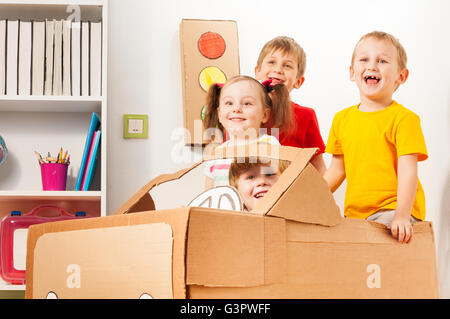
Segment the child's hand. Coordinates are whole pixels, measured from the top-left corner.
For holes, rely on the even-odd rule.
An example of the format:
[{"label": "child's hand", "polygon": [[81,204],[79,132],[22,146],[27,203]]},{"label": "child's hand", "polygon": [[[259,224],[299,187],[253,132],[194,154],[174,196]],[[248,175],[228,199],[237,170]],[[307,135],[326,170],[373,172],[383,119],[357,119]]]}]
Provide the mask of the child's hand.
[{"label": "child's hand", "polygon": [[406,218],[402,217],[395,216],[392,222],[391,226],[391,230],[392,236],[396,239],[401,243],[408,243],[411,241],[413,234],[413,230],[412,225],[410,222],[409,217]]}]

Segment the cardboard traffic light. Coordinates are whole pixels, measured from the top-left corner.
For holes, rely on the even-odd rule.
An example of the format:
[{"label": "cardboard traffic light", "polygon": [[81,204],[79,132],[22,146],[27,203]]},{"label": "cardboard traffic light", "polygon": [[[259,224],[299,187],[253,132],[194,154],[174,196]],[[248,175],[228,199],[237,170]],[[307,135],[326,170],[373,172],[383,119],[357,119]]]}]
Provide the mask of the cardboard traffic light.
[{"label": "cardboard traffic light", "polygon": [[204,114],[204,109],[208,89],[214,83],[225,83],[227,79],[240,74],[240,69],[239,62],[237,21],[223,20],[203,20],[183,19],[180,24],[180,40],[182,75],[183,101],[183,115],[185,131],[185,145],[200,144],[206,144],[209,140],[203,135],[202,122],[202,114]]}]

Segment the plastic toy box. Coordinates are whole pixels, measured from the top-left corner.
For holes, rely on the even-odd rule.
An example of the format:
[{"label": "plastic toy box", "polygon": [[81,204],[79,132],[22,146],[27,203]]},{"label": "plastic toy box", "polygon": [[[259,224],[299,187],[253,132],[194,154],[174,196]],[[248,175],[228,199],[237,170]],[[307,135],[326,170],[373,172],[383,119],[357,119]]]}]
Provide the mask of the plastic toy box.
[{"label": "plastic toy box", "polygon": [[12,284],[25,284],[25,278],[26,270],[20,268],[24,268],[21,256],[17,252],[20,238],[26,238],[28,227],[32,225],[56,221],[87,217],[85,212],[78,212],[74,215],[59,207],[54,205],[41,205],[32,209],[29,213],[23,214],[19,211],[12,211],[10,215],[3,218],[0,227],[0,275],[5,282]]}]

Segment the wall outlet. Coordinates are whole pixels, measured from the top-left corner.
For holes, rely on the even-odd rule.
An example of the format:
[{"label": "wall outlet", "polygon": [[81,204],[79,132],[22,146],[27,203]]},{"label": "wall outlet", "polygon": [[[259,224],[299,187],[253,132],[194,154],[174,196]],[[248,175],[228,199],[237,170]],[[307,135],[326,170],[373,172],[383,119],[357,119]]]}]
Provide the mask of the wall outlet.
[{"label": "wall outlet", "polygon": [[144,139],[148,138],[148,115],[125,114],[123,117],[124,125],[123,130],[123,134],[124,138],[144,138]]}]

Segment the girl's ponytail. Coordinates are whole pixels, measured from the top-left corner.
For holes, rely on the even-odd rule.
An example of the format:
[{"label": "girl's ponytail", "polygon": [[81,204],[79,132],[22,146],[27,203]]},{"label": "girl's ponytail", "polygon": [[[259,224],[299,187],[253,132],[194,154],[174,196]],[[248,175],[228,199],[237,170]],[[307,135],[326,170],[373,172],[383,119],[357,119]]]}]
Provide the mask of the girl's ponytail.
[{"label": "girl's ponytail", "polygon": [[274,128],[279,128],[281,132],[289,132],[292,128],[293,118],[292,109],[291,105],[289,92],[285,85],[281,84],[277,84],[271,87],[270,95],[272,102],[271,108],[272,116],[272,121],[271,126]]},{"label": "girl's ponytail", "polygon": [[223,128],[219,121],[218,111],[220,94],[223,84],[214,83],[216,84],[211,85],[209,89],[207,94],[205,115],[203,121],[203,125],[204,129],[214,128],[218,127],[223,132]]}]

